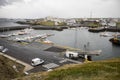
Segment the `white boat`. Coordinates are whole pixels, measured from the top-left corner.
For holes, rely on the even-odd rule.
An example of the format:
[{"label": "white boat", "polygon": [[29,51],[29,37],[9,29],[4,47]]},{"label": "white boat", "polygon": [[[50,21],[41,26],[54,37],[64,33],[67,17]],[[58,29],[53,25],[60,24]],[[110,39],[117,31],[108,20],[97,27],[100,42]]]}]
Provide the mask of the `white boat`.
[{"label": "white boat", "polygon": [[104,32],[99,35],[105,37],[110,37],[111,35],[106,32]]},{"label": "white boat", "polygon": [[32,28],[27,28],[23,30],[29,32],[35,30]]},{"label": "white boat", "polygon": [[52,44],[53,42],[47,39],[46,39],[42,42],[48,44]]},{"label": "white boat", "polygon": [[5,38],[10,37],[10,35],[0,35],[0,38]]},{"label": "white boat", "polygon": [[28,33],[29,32],[24,32],[20,31],[19,33],[18,31],[18,35],[24,35]]},{"label": "white boat", "polygon": [[17,38],[17,37],[12,41],[23,42],[21,41],[26,41],[26,39],[24,38]]},{"label": "white boat", "polygon": [[22,30],[21,30],[18,32],[13,34],[13,36],[16,35],[23,35],[28,34],[33,30],[35,30],[31,28],[27,28]]},{"label": "white boat", "polygon": [[15,33],[12,33],[11,36],[17,36],[19,34]]}]

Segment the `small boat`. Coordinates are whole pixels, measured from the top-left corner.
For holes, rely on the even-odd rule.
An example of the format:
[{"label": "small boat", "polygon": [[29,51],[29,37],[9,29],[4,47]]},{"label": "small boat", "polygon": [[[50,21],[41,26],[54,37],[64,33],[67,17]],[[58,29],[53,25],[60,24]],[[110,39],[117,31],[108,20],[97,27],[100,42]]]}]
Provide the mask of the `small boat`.
[{"label": "small boat", "polygon": [[0,38],[5,38],[10,37],[10,35],[0,35]]},{"label": "small boat", "polygon": [[21,30],[17,33],[16,34],[20,35],[24,35],[28,34],[33,30],[35,30],[31,28],[27,28],[22,30]]},{"label": "small boat", "polygon": [[107,37],[112,36],[106,32],[104,32],[100,34],[100,36]]},{"label": "small boat", "polygon": [[100,27],[98,28],[89,28],[88,31],[93,32],[98,32],[105,31],[104,27]]},{"label": "small boat", "polygon": [[32,28],[27,28],[23,30],[29,32],[35,30]]},{"label": "small boat", "polygon": [[46,38],[43,42],[43,43],[48,44],[53,44],[53,42],[47,39]]},{"label": "small boat", "polygon": [[17,38],[17,37],[12,41],[23,42],[27,40],[24,38]]},{"label": "small boat", "polygon": [[110,40],[113,44],[117,44],[120,45],[120,35],[115,35],[113,39],[112,37]]},{"label": "small boat", "polygon": [[17,36],[19,34],[15,33],[12,33],[11,36]]},{"label": "small boat", "polygon": [[27,34],[27,32],[23,32],[21,31],[17,33],[19,34],[17,35],[23,35]]}]

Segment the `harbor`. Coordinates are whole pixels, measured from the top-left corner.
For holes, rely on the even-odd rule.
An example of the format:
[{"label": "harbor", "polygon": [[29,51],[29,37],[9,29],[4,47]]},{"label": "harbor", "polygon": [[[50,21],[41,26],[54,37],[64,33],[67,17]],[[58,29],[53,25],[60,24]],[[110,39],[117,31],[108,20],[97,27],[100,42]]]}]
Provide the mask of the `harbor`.
[{"label": "harbor", "polygon": [[116,33],[119,34],[120,34],[119,32],[109,32],[107,27],[107,29],[106,29],[103,27],[97,28],[93,28],[77,26],[52,26],[38,26],[34,25],[24,26],[23,28],[22,24],[20,27],[1,27],[0,38],[0,53],[1,51],[4,56],[4,54],[12,57],[13,61],[14,60],[20,61],[20,63],[27,67],[29,67],[31,68],[27,70],[26,69],[24,73],[27,75],[31,73],[41,72],[46,71],[50,71],[55,69],[64,65],[73,64],[82,64],[87,62],[92,61],[104,60],[118,57],[120,56],[119,51],[119,44],[118,46],[114,45],[111,41],[111,38],[114,38]]},{"label": "harbor", "polygon": [[120,4],[120,0],[0,0],[0,80],[119,80],[120,78],[120,9],[119,11]]},{"label": "harbor", "polygon": [[[26,29],[14,31],[10,31],[2,33],[2,34],[6,35],[10,35],[6,37],[5,36],[0,38],[0,40],[1,52],[6,55],[8,55],[14,58],[16,59],[14,60],[19,60],[26,63],[27,64],[31,65],[31,60],[38,57],[44,60],[45,61],[43,65],[41,66],[35,67],[30,70],[29,70],[24,73],[32,73],[42,71],[48,71],[49,69],[53,69],[60,66],[67,64],[81,64],[86,60],[92,61],[92,56],[97,56],[101,54],[102,52],[102,50],[93,51],[89,51],[78,48],[73,47],[69,47],[62,45],[60,45],[52,41],[50,38],[55,36],[56,34],[49,32],[49,31],[45,33],[39,33],[35,30],[31,28],[26,28]],[[22,32],[22,34],[19,33]],[[40,31],[42,31],[41,29]],[[38,33],[35,33],[36,32]],[[27,57],[29,58],[26,58]]]},{"label": "harbor", "polygon": [[[83,50],[85,49],[84,45],[87,45],[88,42],[91,44],[87,47],[89,51],[100,50],[102,50],[102,54],[99,56],[103,55],[106,55],[108,53],[112,55],[113,55],[111,48],[112,48],[112,46],[116,48],[117,48],[117,46],[113,44],[108,40],[113,37],[113,35],[117,32],[107,32],[107,33],[112,36],[108,36],[108,37],[101,36],[102,32],[98,33],[92,33],[88,32],[88,29],[84,28],[78,28],[77,27],[77,31],[76,30],[76,29],[66,29],[62,31],[58,32],[60,31],[50,30],[35,30],[31,31],[31,34],[25,35],[19,35],[10,37],[7,39],[17,41],[17,39],[24,39],[23,41],[26,42],[30,42],[33,40],[24,41],[25,39],[26,37],[26,39],[31,38],[33,37],[31,36],[37,37],[37,35],[49,34],[53,34],[53,36],[48,37],[45,42],[50,42],[50,40],[52,44],[53,43],[57,45],[57,44],[63,46],[63,47],[66,46],[73,48],[75,48]],[[18,30],[16,31],[10,31],[3,33],[3,31],[1,35],[3,34],[5,35],[15,33],[20,31]],[[94,59],[92,60],[99,60],[99,59],[101,60],[102,58],[105,59],[106,59],[105,56],[104,57],[100,58],[101,57],[93,57],[95,56],[91,57]],[[87,37],[83,38],[82,35],[89,36],[92,38]],[[119,56],[119,50],[115,53],[118,53]],[[72,36],[70,36],[66,34],[70,34]],[[111,55],[108,55],[109,57],[106,58],[110,58],[110,56]],[[41,41],[43,40],[38,40],[38,42]],[[105,46],[101,46],[105,44],[106,44]],[[102,44],[97,43],[99,42]],[[76,32],[77,32],[77,34],[76,36]],[[94,38],[95,40],[95,41],[93,40]],[[31,35],[34,34],[36,35]],[[108,49],[109,49],[111,50],[107,50]],[[67,39],[66,37],[67,35]],[[114,56],[116,56],[115,54]],[[70,43],[72,44],[69,44]],[[98,47],[95,47],[96,46]]]}]

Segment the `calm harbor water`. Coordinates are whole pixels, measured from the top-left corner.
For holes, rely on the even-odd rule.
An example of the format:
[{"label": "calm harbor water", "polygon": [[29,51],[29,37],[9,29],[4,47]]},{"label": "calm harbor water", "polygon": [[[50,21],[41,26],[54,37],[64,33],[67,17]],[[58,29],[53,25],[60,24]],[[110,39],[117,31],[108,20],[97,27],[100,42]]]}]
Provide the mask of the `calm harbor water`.
[{"label": "calm harbor water", "polygon": [[20,26],[24,26],[26,25],[21,25],[14,22],[21,20],[19,21],[24,21],[21,19],[0,19],[0,27],[7,27]]},{"label": "calm harbor water", "polygon": [[[101,54],[98,56],[93,56],[92,59],[95,60],[101,60],[113,58],[118,57],[120,57],[120,46],[114,45],[108,40],[112,37],[102,37],[101,38],[100,33],[95,33],[87,32],[89,31],[85,28],[79,28],[77,29],[66,29],[62,31],[48,30],[35,30],[31,31],[31,34],[30,35],[34,36],[34,35],[47,33],[50,34],[48,33],[52,34],[56,34],[55,35],[48,38],[50,40],[56,44],[60,45],[73,47],[76,48],[84,49],[84,45],[86,45],[89,41],[89,46],[87,48],[90,50],[102,50],[102,54]],[[7,31],[9,32],[4,32],[0,33],[1,34],[10,34],[18,31]],[[5,23],[4,27],[5,26],[9,26],[9,23]],[[115,33],[113,32],[107,32],[112,35],[113,34]],[[18,37],[22,37],[24,36],[20,36]],[[17,24],[13,25],[15,24],[12,25],[14,26]],[[1,20],[0,22],[1,24]],[[27,36],[26,34],[25,36]]]},{"label": "calm harbor water", "polygon": [[[100,60],[113,58],[118,57],[120,57],[120,46],[113,45],[109,40],[111,37],[102,37],[101,38],[100,33],[91,33],[87,31],[89,30],[85,29],[81,29],[73,30],[65,29],[65,30],[60,32],[56,31],[38,31],[35,33],[39,32],[37,33],[42,33],[46,32],[55,34],[55,36],[49,37],[49,41],[50,40],[57,44],[67,46],[78,48],[85,50],[84,49],[84,45],[86,45],[89,41],[89,46],[87,48],[90,50],[102,50],[102,54],[99,56],[93,56],[92,59],[95,60]],[[109,32],[110,35],[111,33],[111,35],[115,33]],[[77,32],[77,36],[76,34]]]}]

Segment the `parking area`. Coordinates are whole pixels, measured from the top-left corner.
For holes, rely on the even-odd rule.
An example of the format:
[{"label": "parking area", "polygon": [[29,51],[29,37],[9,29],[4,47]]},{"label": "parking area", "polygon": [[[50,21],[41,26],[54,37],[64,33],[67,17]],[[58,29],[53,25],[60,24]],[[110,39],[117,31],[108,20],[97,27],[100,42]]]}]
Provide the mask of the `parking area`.
[{"label": "parking area", "polygon": [[[53,69],[66,64],[77,63],[69,60],[66,60],[64,56],[60,56],[58,53],[54,52],[44,51],[39,48],[43,48],[40,46],[37,47],[37,48],[33,46],[30,45],[32,44],[28,45],[21,45],[17,43],[11,42],[7,40],[3,39],[0,39],[0,51],[2,48],[2,51],[5,51],[3,53],[10,56],[15,57],[15,58],[24,62],[30,65],[31,65],[31,61],[32,59],[38,57],[36,58],[40,58],[44,60],[45,61],[44,64],[36,66],[31,70],[27,72],[34,73],[32,72],[46,71],[50,69]],[[30,46],[32,47],[29,47]],[[44,47],[45,49],[45,46]]]}]

